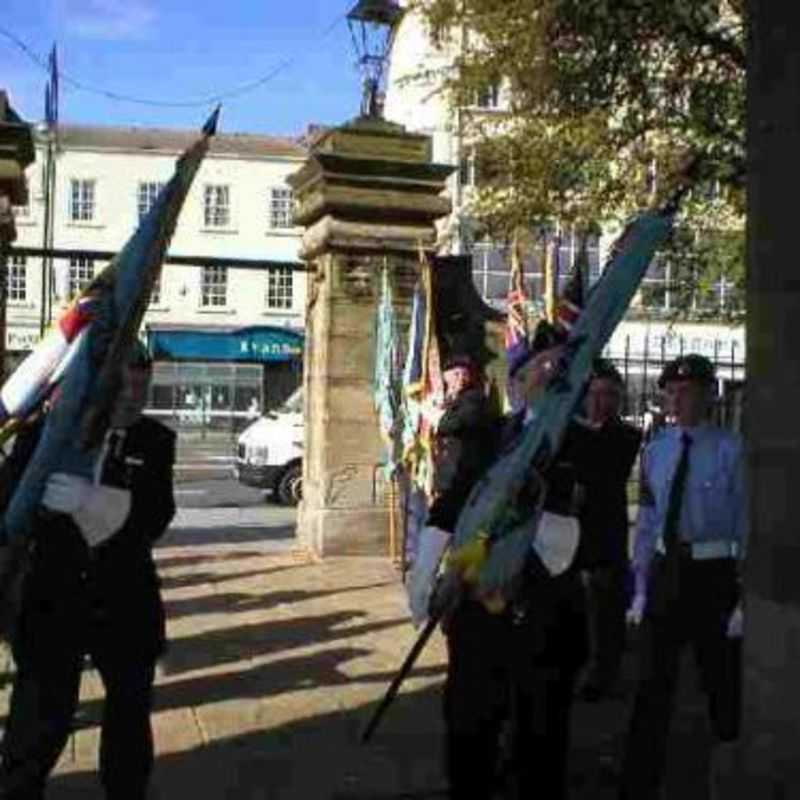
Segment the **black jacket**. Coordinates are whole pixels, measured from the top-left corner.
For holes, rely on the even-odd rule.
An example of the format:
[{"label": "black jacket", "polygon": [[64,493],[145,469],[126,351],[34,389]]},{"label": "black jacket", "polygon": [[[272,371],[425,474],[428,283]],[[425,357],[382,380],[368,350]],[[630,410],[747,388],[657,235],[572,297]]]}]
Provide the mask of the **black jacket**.
[{"label": "black jacket", "polygon": [[[580,525],[581,540],[575,563],[576,568],[591,568],[624,562],[627,556],[628,519],[626,485],[641,442],[641,433],[635,428],[620,421],[609,423],[598,430],[572,420],[567,429],[561,446],[545,473],[548,490],[544,505],[545,510],[558,514],[577,516]],[[502,438],[507,444],[521,432],[523,415],[516,415],[507,422]]]},{"label": "black jacket", "polygon": [[[165,645],[164,613],[151,546],[165,531],[175,512],[172,477],[175,452],[175,433],[157,421],[143,417],[127,430],[116,463],[115,483],[131,490],[131,511],[121,530],[91,552],[71,517],[42,510],[36,522],[29,567],[22,589],[22,605],[15,645],[18,657],[53,657],[59,647],[72,648],[76,645],[87,648],[92,644],[111,648],[122,655],[156,657]],[[4,508],[33,452],[41,432],[41,424],[20,434],[0,473]]]},{"label": "black jacket", "polygon": [[474,387],[465,390],[455,398],[449,401],[436,429],[436,457],[435,490],[438,495],[448,491],[455,480],[474,482],[480,475],[491,455],[493,446],[489,436],[490,418],[485,397],[482,389]]},{"label": "black jacket", "polygon": [[620,420],[615,420],[596,430],[588,429],[586,453],[588,476],[586,483],[587,493],[584,511],[581,517],[582,531],[582,547],[581,560],[588,566],[623,565],[627,563],[629,523],[627,493],[627,483],[640,447],[642,435],[640,430]]}]

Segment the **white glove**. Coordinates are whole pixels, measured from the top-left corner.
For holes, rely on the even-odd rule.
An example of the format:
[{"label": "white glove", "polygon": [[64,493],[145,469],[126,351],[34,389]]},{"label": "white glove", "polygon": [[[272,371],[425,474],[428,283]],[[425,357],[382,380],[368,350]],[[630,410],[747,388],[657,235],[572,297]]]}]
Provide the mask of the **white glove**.
[{"label": "white glove", "polygon": [[743,610],[741,604],[738,604],[730,616],[728,622],[726,634],[727,638],[736,639],[741,638],[743,634]]},{"label": "white glove", "polygon": [[565,572],[572,564],[578,549],[580,541],[580,529],[578,520],[574,517],[560,515],[545,511],[541,515],[538,529],[533,544],[533,548],[552,577],[557,576]]},{"label": "white glove", "polygon": [[637,626],[641,624],[643,617],[646,604],[646,595],[641,592],[637,592],[634,596],[631,604],[626,613],[626,623],[630,626]]},{"label": "white glove", "polygon": [[419,627],[425,623],[428,617],[431,597],[440,562],[451,538],[451,534],[435,526],[425,526],[420,533],[419,545],[417,554],[408,578],[407,585],[408,598],[412,619],[415,626]]},{"label": "white glove", "polygon": [[121,529],[130,512],[131,506],[131,495],[128,490],[102,485],[94,484],[84,477],[63,473],[54,473],[47,481],[41,504],[49,510],[71,515],[89,547],[95,547],[108,539]]},{"label": "white glove", "polygon": [[41,502],[44,507],[51,511],[71,515],[86,504],[93,485],[90,480],[81,476],[58,472],[52,474],[47,480]]}]

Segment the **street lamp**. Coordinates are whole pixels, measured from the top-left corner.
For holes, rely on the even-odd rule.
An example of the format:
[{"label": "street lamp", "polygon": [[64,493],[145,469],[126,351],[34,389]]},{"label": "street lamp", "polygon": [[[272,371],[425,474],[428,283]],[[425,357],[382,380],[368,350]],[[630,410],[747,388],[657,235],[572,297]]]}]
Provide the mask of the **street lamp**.
[{"label": "street lamp", "polygon": [[382,116],[382,101],[381,90],[385,66],[391,44],[395,25],[403,12],[395,0],[359,0],[347,15],[348,26],[352,36],[360,70],[363,76],[364,86],[361,111],[363,117],[378,118]]}]

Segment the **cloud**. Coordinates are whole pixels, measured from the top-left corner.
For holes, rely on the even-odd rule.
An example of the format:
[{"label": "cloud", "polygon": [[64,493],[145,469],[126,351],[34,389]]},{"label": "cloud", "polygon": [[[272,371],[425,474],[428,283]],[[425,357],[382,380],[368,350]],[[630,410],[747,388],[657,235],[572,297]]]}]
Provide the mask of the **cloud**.
[{"label": "cloud", "polygon": [[149,0],[60,0],[60,10],[66,28],[70,33],[83,38],[110,40],[143,39],[149,37],[157,16],[154,8]]}]

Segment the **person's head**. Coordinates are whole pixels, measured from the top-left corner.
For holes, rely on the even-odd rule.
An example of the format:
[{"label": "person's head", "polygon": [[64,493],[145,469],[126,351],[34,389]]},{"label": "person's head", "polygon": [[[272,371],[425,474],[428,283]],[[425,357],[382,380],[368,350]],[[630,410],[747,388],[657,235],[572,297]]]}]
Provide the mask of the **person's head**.
[{"label": "person's head", "polygon": [[590,424],[599,426],[619,416],[622,402],[624,383],[621,375],[614,365],[606,359],[597,358],[594,363],[586,394],[586,413]]},{"label": "person's head", "polygon": [[659,387],[664,391],[667,414],[672,417],[677,425],[684,427],[695,426],[709,417],[714,398],[715,382],[715,373],[713,365],[706,357],[696,354],[689,354],[675,359],[664,366],[658,382]]},{"label": "person's head", "polygon": [[454,356],[446,364],[443,373],[446,393],[448,397],[453,397],[457,396],[467,389],[474,385],[476,381],[476,367],[473,361],[467,356]]},{"label": "person's head", "polygon": [[112,411],[111,420],[111,427],[128,427],[136,423],[141,415],[146,403],[152,374],[152,361],[146,348],[137,340],[131,349],[126,363],[121,370],[121,384],[120,391]]}]

